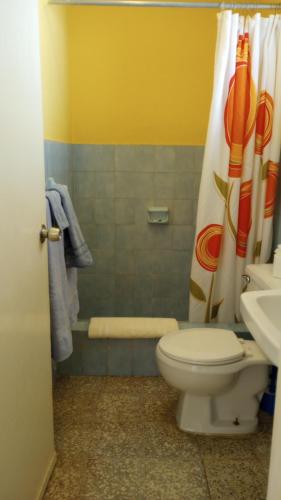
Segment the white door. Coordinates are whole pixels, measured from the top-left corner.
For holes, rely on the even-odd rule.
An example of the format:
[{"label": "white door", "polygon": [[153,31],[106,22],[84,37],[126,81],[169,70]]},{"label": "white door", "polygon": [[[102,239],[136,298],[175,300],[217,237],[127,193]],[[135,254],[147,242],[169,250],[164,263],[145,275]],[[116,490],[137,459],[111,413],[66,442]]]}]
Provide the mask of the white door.
[{"label": "white door", "polygon": [[38,20],[38,0],[1,0],[0,5],[0,500],[34,500],[40,497],[42,488],[54,461],[51,382],[47,257],[47,244],[39,244],[39,231],[45,220],[43,145]]}]

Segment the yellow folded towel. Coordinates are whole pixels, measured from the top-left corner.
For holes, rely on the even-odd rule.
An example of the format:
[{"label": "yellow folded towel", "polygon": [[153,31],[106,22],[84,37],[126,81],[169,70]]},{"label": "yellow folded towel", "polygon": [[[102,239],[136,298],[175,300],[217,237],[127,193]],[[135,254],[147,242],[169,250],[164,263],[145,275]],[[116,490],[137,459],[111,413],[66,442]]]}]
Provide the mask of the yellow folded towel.
[{"label": "yellow folded towel", "polygon": [[172,318],[144,318],[122,317],[98,317],[96,318],[91,318],[88,331],[89,338],[159,338],[168,333],[178,330],[178,322]]}]

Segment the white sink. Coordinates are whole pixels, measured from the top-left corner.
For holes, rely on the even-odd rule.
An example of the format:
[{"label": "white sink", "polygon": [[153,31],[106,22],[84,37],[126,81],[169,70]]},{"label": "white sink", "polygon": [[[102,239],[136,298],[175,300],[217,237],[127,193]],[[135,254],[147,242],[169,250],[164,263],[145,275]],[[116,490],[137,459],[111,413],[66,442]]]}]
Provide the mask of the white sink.
[{"label": "white sink", "polygon": [[[272,363],[277,366],[281,366],[281,290],[275,289],[276,290],[257,291],[247,292],[242,294],[240,307],[241,313],[246,324],[259,346],[264,352]],[[280,472],[281,454],[281,449],[280,445],[281,439],[281,370],[278,371],[275,408],[269,474],[267,500],[277,500],[281,499],[281,476]]]},{"label": "white sink", "polygon": [[243,293],[241,297],[241,313],[245,323],[260,347],[274,365],[278,366],[279,364],[281,340],[281,290],[268,290],[264,291],[256,291]]}]

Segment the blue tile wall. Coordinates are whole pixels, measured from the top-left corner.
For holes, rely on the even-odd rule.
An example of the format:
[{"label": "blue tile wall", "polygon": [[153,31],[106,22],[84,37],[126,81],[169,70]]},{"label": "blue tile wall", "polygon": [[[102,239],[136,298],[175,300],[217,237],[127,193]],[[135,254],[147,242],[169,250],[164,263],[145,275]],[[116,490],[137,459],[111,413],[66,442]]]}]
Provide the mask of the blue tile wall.
[{"label": "blue tile wall", "polygon": [[87,338],[83,338],[81,347],[82,355],[82,360],[81,365],[82,369],[82,373],[88,375],[96,375],[103,376],[108,374],[108,347],[106,342],[102,339],[96,339],[92,344]]},{"label": "blue tile wall", "polygon": [[[175,316],[179,320],[187,320],[188,304],[188,278],[192,254],[196,208],[203,156],[203,147],[177,146],[69,145],[46,141],[45,149],[46,167],[46,175],[69,185],[81,227],[95,259],[94,266],[79,272],[80,318],[87,318],[94,315],[133,316]],[[147,207],[152,206],[169,206],[169,226],[152,226],[147,223]]]},{"label": "blue tile wall", "polygon": [[108,374],[114,376],[130,376],[133,374],[132,349],[132,344],[130,340],[115,339],[108,339],[107,344],[108,349],[108,353],[107,366]]},{"label": "blue tile wall", "polygon": [[[135,316],[175,316],[180,320],[187,319],[188,305],[188,276],[192,254],[197,197],[203,157],[203,148],[186,146],[94,146],[72,145],[72,167],[74,202],[80,220],[93,254],[97,256],[94,267],[81,273],[79,285],[81,300],[80,318],[96,315]],[[147,224],[147,208],[152,205],[169,206],[170,224],[166,226],[152,226]]]},{"label": "blue tile wall", "polygon": [[49,177],[53,177],[56,182],[67,185],[71,193],[72,187],[72,180],[71,176],[72,162],[72,146],[68,144],[58,142],[50,141],[45,141],[44,147],[45,165],[45,175],[46,179]]},{"label": "blue tile wall", "polygon": [[155,351],[157,343],[159,339],[135,339],[132,343],[132,376],[155,376],[159,375],[159,371],[157,366],[156,359]]},{"label": "blue tile wall", "polygon": [[155,349],[158,339],[88,339],[87,332],[73,332],[74,350],[72,355],[65,361],[57,364],[57,374],[70,375],[93,375],[128,376],[158,376],[159,372],[156,364]]}]

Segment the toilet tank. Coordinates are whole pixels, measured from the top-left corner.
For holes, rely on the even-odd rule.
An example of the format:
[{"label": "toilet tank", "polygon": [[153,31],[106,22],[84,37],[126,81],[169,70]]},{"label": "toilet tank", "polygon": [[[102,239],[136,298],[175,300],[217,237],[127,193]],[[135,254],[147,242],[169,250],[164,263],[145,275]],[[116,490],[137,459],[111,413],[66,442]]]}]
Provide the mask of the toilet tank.
[{"label": "toilet tank", "polygon": [[247,287],[245,291],[270,290],[268,289],[281,289],[281,278],[277,278],[273,277],[273,264],[254,264],[246,266],[245,278],[247,282]]}]

